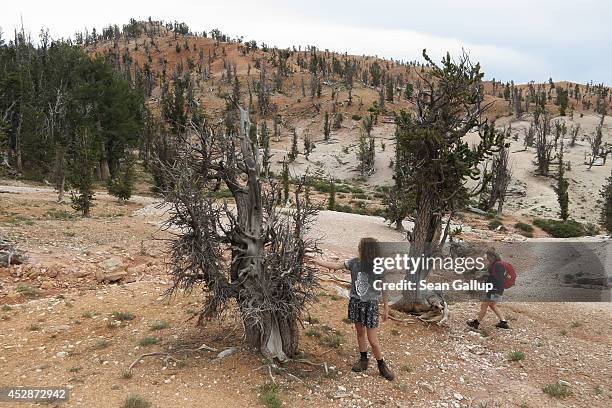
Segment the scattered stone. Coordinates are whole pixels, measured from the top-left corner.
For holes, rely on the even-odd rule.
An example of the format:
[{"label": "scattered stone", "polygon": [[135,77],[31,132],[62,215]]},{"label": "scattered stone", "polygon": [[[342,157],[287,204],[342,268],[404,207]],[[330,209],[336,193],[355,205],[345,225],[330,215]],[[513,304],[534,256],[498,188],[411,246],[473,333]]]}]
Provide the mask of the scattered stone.
[{"label": "scattered stone", "polygon": [[101,263],[101,266],[107,271],[114,271],[122,267],[123,267],[123,263],[121,259],[114,257],[115,258],[111,258],[107,259]]},{"label": "scattered stone", "polygon": [[105,274],[102,280],[102,282],[107,283],[112,283],[117,282],[121,280],[127,276],[127,272],[123,271],[119,272],[109,274]]},{"label": "scattered stone", "polygon": [[82,270],[77,270],[73,272],[73,276],[77,278],[82,278],[90,275],[92,271],[80,269]]}]

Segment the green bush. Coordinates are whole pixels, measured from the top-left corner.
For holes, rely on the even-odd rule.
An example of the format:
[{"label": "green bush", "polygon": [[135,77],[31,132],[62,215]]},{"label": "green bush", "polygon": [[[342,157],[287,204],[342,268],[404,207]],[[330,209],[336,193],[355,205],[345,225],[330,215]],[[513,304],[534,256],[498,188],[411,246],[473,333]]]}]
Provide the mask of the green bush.
[{"label": "green bush", "polygon": [[533,232],[534,228],[529,224],[521,222],[517,222],[514,227],[524,232],[531,233]]},{"label": "green bush", "polygon": [[501,226],[503,227],[503,223],[498,219],[493,219],[488,223],[488,227],[490,230],[494,230]]},{"label": "green bush", "polygon": [[153,405],[150,402],[143,397],[137,394],[133,394],[129,396],[128,396],[124,402],[121,406],[121,408],[149,408]]},{"label": "green bush", "polygon": [[544,393],[548,394],[550,396],[557,398],[563,398],[571,395],[572,391],[569,386],[558,383],[554,383],[556,384],[551,384],[547,385],[542,389]]},{"label": "green bush", "polygon": [[270,408],[279,408],[283,406],[282,400],[280,399],[279,392],[279,388],[277,384],[273,383],[268,383],[262,386],[260,397],[261,402],[265,407]]},{"label": "green bush", "polygon": [[594,235],[597,233],[597,228],[591,224],[582,224],[574,220],[560,221],[562,220],[544,219],[538,218],[534,220],[534,224],[552,236],[558,238],[567,238]]},{"label": "green bush", "polygon": [[353,114],[352,117],[352,119],[356,121],[360,121],[362,118],[361,116],[357,114]]},{"label": "green bush", "polygon": [[525,353],[522,351],[512,351],[510,352],[509,352],[507,357],[509,361],[515,362],[524,360],[525,358]]}]

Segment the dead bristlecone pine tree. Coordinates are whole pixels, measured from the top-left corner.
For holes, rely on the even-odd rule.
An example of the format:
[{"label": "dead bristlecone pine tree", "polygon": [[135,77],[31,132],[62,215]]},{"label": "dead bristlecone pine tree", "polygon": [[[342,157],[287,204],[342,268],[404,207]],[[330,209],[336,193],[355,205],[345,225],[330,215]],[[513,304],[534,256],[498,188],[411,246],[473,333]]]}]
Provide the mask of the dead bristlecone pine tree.
[{"label": "dead bristlecone pine tree", "polygon": [[[166,227],[175,233],[171,246],[171,273],[173,277],[173,290],[201,288],[203,305],[198,321],[202,325],[210,318],[217,318],[229,308],[236,307],[243,322],[246,341],[268,358],[286,361],[298,352],[299,320],[306,305],[313,300],[316,286],[315,270],[304,263],[305,254],[315,251],[314,243],[306,238],[308,229],[318,212],[303,198],[301,184],[297,183],[291,208],[282,208],[282,198],[274,180],[261,178],[262,166],[258,142],[249,137],[249,113],[232,101],[234,106],[232,114],[237,117],[235,128],[225,125],[215,125],[202,118],[192,120],[191,129],[179,142],[176,164],[164,166],[167,189],[163,192],[165,200],[171,208]],[[236,203],[232,206],[215,198],[215,194],[223,185],[231,192]]]}]

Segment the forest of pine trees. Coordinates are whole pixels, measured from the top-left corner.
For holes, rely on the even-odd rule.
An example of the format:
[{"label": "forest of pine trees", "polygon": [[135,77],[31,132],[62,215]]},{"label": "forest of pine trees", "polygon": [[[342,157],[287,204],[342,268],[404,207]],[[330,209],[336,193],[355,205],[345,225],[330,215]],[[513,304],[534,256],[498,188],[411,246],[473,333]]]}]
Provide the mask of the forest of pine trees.
[{"label": "forest of pine trees", "polygon": [[[74,181],[90,177],[80,172],[92,172],[91,177],[102,181],[113,179],[118,173],[122,162],[129,150],[138,146],[142,133],[145,108],[142,90],[135,88],[115,71],[110,61],[104,58],[90,58],[80,46],[64,40],[51,40],[47,32],[42,31],[36,44],[22,32],[16,32],[13,39],[0,41],[0,150],[4,164],[12,173],[22,175],[35,180],[46,180],[56,186],[60,200],[67,189],[77,189],[81,195],[87,193],[81,190],[84,184]],[[84,168],[84,163],[91,163],[91,168]]]}]

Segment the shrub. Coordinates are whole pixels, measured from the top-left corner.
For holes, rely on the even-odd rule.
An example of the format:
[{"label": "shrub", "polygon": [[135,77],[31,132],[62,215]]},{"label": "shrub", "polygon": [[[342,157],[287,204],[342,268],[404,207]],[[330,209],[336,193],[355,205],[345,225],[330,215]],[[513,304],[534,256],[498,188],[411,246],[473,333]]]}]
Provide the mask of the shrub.
[{"label": "shrub", "polygon": [[521,222],[517,222],[514,227],[524,232],[531,233],[533,232],[534,228],[529,224]]},{"label": "shrub", "polygon": [[153,323],[150,328],[151,331],[156,331],[165,329],[170,327],[169,323],[165,321],[159,321],[154,323]]},{"label": "shrub", "polygon": [[499,219],[495,218],[488,223],[488,228],[491,230],[495,230],[501,226],[503,229],[503,224]]},{"label": "shrub", "polygon": [[61,210],[51,209],[46,211],[46,217],[51,219],[60,220],[71,220],[75,219],[75,215],[67,211],[63,210]]},{"label": "shrub", "polygon": [[121,406],[121,408],[149,408],[153,405],[150,402],[143,397],[137,394],[132,394],[130,395],[129,395]]},{"label": "shrub", "polygon": [[306,335],[310,337],[320,338],[321,337],[321,333],[320,332],[317,328],[313,327],[309,327],[305,332]]},{"label": "shrub", "polygon": [[106,348],[111,344],[109,340],[105,339],[99,339],[94,346],[94,348],[100,350]]},{"label": "shrub", "polygon": [[134,319],[134,315],[130,312],[126,312],[114,311],[111,316],[116,320],[123,321],[129,321]]},{"label": "shrub", "polygon": [[357,114],[353,114],[352,117],[353,120],[355,121],[359,121],[363,118],[361,116]]},{"label": "shrub", "polygon": [[558,238],[566,238],[577,237],[596,234],[596,228],[591,224],[584,225],[574,220],[562,221],[558,220],[538,218],[534,220],[534,224],[542,229],[552,236]]},{"label": "shrub", "polygon": [[551,384],[547,385],[542,389],[544,393],[550,396],[557,398],[563,398],[572,395],[572,390],[566,385],[558,383],[554,383],[556,384]]},{"label": "shrub", "polygon": [[515,362],[517,361],[521,361],[525,359],[525,353],[522,351],[513,351],[509,352],[507,357],[509,361]]},{"label": "shrub", "polygon": [[25,283],[21,282],[16,287],[16,291],[21,294],[25,296],[34,297],[39,295],[40,293],[39,289],[36,288],[29,285]]},{"label": "shrub", "polygon": [[139,345],[144,347],[157,344],[159,342],[158,338],[152,336],[148,336],[143,338],[139,341]]},{"label": "shrub", "polygon": [[279,393],[279,388],[277,384],[273,383],[268,383],[263,385],[261,391],[261,395],[260,400],[263,405],[269,408],[280,408],[283,404],[280,398]]},{"label": "shrub", "polygon": [[340,348],[341,345],[344,339],[342,333],[336,332],[328,332],[322,340],[323,344],[329,347],[336,348]]}]

